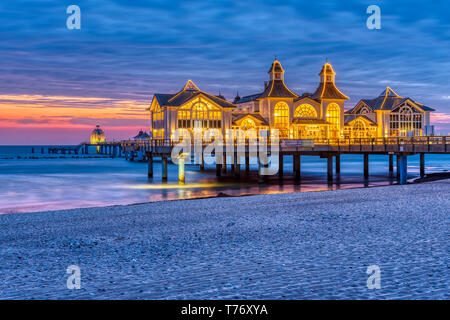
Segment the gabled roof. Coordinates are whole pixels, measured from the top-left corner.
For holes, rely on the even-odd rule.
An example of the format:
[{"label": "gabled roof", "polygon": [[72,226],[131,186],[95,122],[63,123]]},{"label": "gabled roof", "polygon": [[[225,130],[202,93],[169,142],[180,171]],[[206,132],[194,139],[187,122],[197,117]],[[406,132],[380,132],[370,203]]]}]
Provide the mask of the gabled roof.
[{"label": "gabled roof", "polygon": [[216,96],[205,92],[201,90],[190,80],[188,81],[182,90],[175,94],[160,94],[158,93],[154,94],[154,98],[158,101],[158,103],[161,107],[166,106],[173,106],[177,107],[183,105],[194,98],[199,96],[203,96],[207,98],[218,105],[225,108],[233,108],[237,106],[227,101],[221,97]]},{"label": "gabled roof", "polygon": [[294,102],[298,102],[302,100],[308,101],[310,103],[314,104],[319,105],[319,102],[316,100],[312,99],[310,94],[306,95],[303,95],[298,98],[295,99]]},{"label": "gabled roof", "polygon": [[232,116],[232,122],[235,126],[236,125],[238,121],[246,117],[251,117],[261,122],[262,124],[267,125],[268,125],[268,123],[266,119],[262,117],[259,113],[233,113]]},{"label": "gabled roof", "polygon": [[377,123],[365,115],[360,114],[356,114],[350,115],[346,114],[345,116],[344,114],[344,124],[347,124],[358,118],[363,118],[368,121],[370,125],[377,125]]},{"label": "gabled roof", "polygon": [[408,100],[415,104],[420,108],[425,111],[436,111],[429,107],[425,106],[420,103],[416,102],[410,98],[405,98],[400,96],[393,90],[388,86],[379,96],[373,99],[364,99],[360,100],[356,106],[349,111],[349,113],[356,112],[357,107],[359,106],[361,102],[368,106],[373,110],[393,110]]}]

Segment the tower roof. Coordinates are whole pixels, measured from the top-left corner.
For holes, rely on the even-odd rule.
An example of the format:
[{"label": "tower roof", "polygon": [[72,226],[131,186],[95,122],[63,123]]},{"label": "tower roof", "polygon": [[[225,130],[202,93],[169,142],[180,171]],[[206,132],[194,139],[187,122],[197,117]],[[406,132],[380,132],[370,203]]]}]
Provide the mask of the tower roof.
[{"label": "tower roof", "polygon": [[284,70],[281,65],[281,63],[277,60],[275,59],[271,66],[271,67],[268,72],[269,73],[275,72],[279,72],[283,73],[284,71]]},{"label": "tower roof", "polygon": [[331,65],[328,62],[323,65],[321,72],[319,74],[321,77],[321,81],[316,91],[312,94],[311,98],[317,100],[326,99],[347,100],[350,98],[344,94],[337,88],[335,84],[335,80],[334,76],[336,75]]},{"label": "tower roof", "polygon": [[320,74],[319,72],[319,76],[328,75],[332,75],[334,76],[336,74],[333,69],[330,63],[326,62],[322,68]]},{"label": "tower roof", "polygon": [[[299,96],[288,89],[284,82],[283,77],[276,78],[272,77],[269,83],[265,89],[258,97],[258,99],[273,97],[274,98],[296,98]],[[272,64],[270,69],[268,73],[270,74],[277,73],[284,73],[284,69],[282,68],[281,63],[276,59]]]}]

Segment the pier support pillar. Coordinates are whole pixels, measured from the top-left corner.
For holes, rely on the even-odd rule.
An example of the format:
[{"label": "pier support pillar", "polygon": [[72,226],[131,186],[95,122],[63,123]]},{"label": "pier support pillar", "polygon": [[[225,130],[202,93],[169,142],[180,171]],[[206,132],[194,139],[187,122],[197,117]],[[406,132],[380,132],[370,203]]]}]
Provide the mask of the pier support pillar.
[{"label": "pier support pillar", "polygon": [[152,154],[149,154],[148,157],[148,178],[153,178],[153,158]]},{"label": "pier support pillar", "polygon": [[245,155],[245,171],[246,175],[248,175],[250,171],[250,163],[249,150],[246,150]]},{"label": "pier support pillar", "polygon": [[398,153],[396,156],[396,179],[399,180],[400,180],[400,156]]},{"label": "pier support pillar", "polygon": [[283,177],[284,172],[283,169],[283,153],[279,152],[279,160],[278,167],[279,165],[278,171],[278,175],[280,178]]},{"label": "pier support pillar", "polygon": [[332,156],[328,156],[327,161],[327,178],[328,182],[334,181],[333,180],[333,158]]},{"label": "pier support pillar", "polygon": [[168,161],[167,157],[162,157],[162,179],[163,181],[167,181],[168,177]]},{"label": "pier support pillar", "polygon": [[399,184],[403,185],[406,184],[407,184],[407,157],[406,155],[403,155],[399,156],[399,174],[400,172]]},{"label": "pier support pillar", "polygon": [[392,176],[393,176],[393,155],[391,154],[389,154],[389,175]]},{"label": "pier support pillar", "polygon": [[222,173],[226,174],[227,172],[227,157],[225,153],[223,155]]},{"label": "pier support pillar", "polygon": [[364,155],[364,177],[366,180],[369,176],[369,155],[370,154],[366,153]]},{"label": "pier support pillar", "polygon": [[222,170],[222,164],[220,164],[216,162],[216,176],[219,177],[221,176]]},{"label": "pier support pillar", "polygon": [[236,151],[234,154],[235,170],[235,175],[236,177],[240,176],[240,170],[241,172],[240,163],[240,158],[237,153]]},{"label": "pier support pillar", "polygon": [[298,180],[301,178],[301,160],[300,155],[294,155],[293,157],[293,161],[294,171],[295,179]]},{"label": "pier support pillar", "polygon": [[178,158],[178,177],[179,183],[184,184],[185,182],[185,157],[186,156],[182,155]]},{"label": "pier support pillar", "polygon": [[422,179],[425,175],[425,155],[424,153],[420,153],[420,176]]},{"label": "pier support pillar", "polygon": [[231,163],[230,167],[232,175],[236,174],[235,173],[235,154],[233,153],[230,158],[230,163]]},{"label": "pier support pillar", "polygon": [[200,171],[204,171],[205,170],[204,161],[204,154],[202,149],[201,156]]},{"label": "pier support pillar", "polygon": [[335,157],[335,169],[336,175],[339,175],[340,173],[340,154],[337,154]]}]

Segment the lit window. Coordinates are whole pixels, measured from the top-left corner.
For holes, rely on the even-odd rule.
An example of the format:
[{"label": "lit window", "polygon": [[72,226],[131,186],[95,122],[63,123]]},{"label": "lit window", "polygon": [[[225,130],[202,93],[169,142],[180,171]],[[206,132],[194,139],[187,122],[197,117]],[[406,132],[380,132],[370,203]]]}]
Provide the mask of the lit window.
[{"label": "lit window", "polygon": [[330,103],[327,108],[327,112],[326,117],[328,122],[338,127],[340,126],[340,109],[339,105],[335,103]]},{"label": "lit window", "polygon": [[317,118],[317,113],[315,109],[311,105],[307,104],[302,104],[296,108],[294,114],[294,118]]}]

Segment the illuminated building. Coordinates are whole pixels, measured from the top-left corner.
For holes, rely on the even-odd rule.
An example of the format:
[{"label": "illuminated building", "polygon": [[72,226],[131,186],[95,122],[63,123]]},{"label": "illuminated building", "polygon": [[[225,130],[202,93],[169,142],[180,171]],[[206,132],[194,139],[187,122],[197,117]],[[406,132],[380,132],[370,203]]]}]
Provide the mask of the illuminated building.
[{"label": "illuminated building", "polygon": [[103,143],[106,140],[104,131],[100,128],[100,125],[96,125],[96,127],[92,132],[90,138],[90,143],[93,144]]},{"label": "illuminated building", "polygon": [[405,136],[424,136],[434,134],[433,126],[430,125],[430,113],[435,110],[411,99],[402,97],[395,93],[391,88],[387,87],[377,98],[360,100],[355,107],[348,111],[345,116],[346,120],[346,125],[344,134],[348,136],[364,137]]},{"label": "illuminated building", "polygon": [[235,105],[229,102],[222,96],[218,96],[212,95],[201,90],[190,80],[185,84],[182,90],[175,94],[155,94],[150,107],[151,119],[151,129],[152,137],[156,139],[170,139],[174,131],[179,128],[187,129],[192,132],[194,126],[206,129],[221,129],[224,136],[225,130],[231,128],[232,114]]},{"label": "illuminated building", "polygon": [[269,81],[264,83],[264,90],[260,93],[235,98],[232,104],[220,95],[216,96],[200,90],[190,79],[180,92],[173,94],[155,94],[150,107],[152,137],[170,139],[176,128],[192,130],[195,123],[204,129],[208,128],[221,129],[224,135],[226,129],[264,129],[269,130],[278,129],[280,138],[289,139],[369,138],[391,136],[419,136],[432,134],[432,126],[430,126],[430,112],[434,110],[410,99],[401,97],[388,87],[380,96],[374,99],[362,99],[352,110],[344,111],[344,102],[349,98],[337,88],[335,81],[336,74],[329,62],[325,63],[319,73],[320,82],[314,93],[296,94],[288,88],[284,80],[284,70],[280,62],[275,60],[268,71]]},{"label": "illuminated building", "polygon": [[139,135],[136,135],[133,139],[133,140],[138,141],[143,141],[148,140],[150,139],[150,135],[146,134],[148,133],[142,130],[140,130],[138,134]]}]

